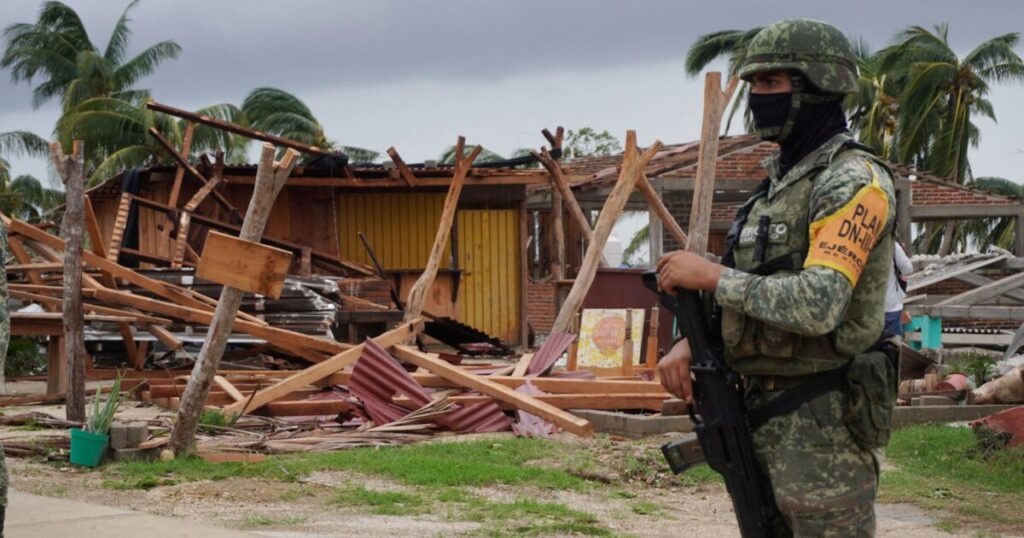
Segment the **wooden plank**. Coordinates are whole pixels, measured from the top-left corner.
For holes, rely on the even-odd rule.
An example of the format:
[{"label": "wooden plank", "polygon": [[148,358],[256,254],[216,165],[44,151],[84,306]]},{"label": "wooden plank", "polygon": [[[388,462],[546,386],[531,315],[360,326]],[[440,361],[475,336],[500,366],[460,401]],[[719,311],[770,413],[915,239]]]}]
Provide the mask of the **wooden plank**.
[{"label": "wooden plank", "polygon": [[[168,199],[168,205],[176,208],[180,193],[184,177],[185,168],[179,164],[176,168],[171,190]],[[183,135],[182,146],[179,154],[182,159],[188,159],[195,128],[195,123],[191,121],[187,121],[185,131]]]},{"label": "wooden plank", "polygon": [[211,230],[207,235],[206,241],[196,273],[197,277],[227,286],[267,296],[275,299],[279,298],[284,286],[284,281],[291,263],[292,254],[288,251],[234,237]]},{"label": "wooden plank", "polygon": [[150,342],[148,341],[142,341],[137,344],[136,353],[130,357],[131,359],[132,367],[137,370],[141,370],[144,366]]},{"label": "wooden plank", "polygon": [[736,84],[735,76],[730,83],[730,89],[727,96],[721,89],[721,72],[708,72],[705,77],[703,114],[697,166],[695,176],[695,189],[692,201],[689,226],[689,240],[684,244],[687,251],[702,254],[706,251],[712,211],[715,177],[718,155],[719,137],[722,115]]},{"label": "wooden plank", "polygon": [[912,315],[927,315],[936,317],[993,320],[1024,321],[1024,307],[994,306],[942,306],[912,305],[907,307],[907,311]]},{"label": "wooden plank", "polygon": [[193,122],[202,124],[257,140],[271,143],[277,146],[294,149],[304,153],[318,155],[328,155],[333,153],[326,149],[285,138],[272,135],[207,116],[193,113],[150,100],[147,104],[147,108]]},{"label": "wooden plank", "polygon": [[179,340],[168,330],[158,325],[150,324],[145,324],[144,326],[145,330],[155,337],[159,341],[172,350],[177,350],[183,348],[183,343]]},{"label": "wooden plank", "polygon": [[515,366],[513,370],[510,375],[520,377],[525,375],[530,363],[533,359],[534,353],[524,353]]},{"label": "wooden plank", "polygon": [[646,367],[656,372],[658,357],[659,339],[658,335],[659,329],[659,316],[660,308],[656,305],[650,309],[649,328],[646,346],[646,355],[645,359]]},{"label": "wooden plank", "polygon": [[920,278],[912,278],[907,287],[907,293],[914,291],[956,276],[974,271],[983,267],[997,263],[1005,260],[1010,257],[1006,255],[997,255],[999,256],[988,257],[975,262],[961,265],[951,269],[941,270],[935,273],[928,275],[924,275]]},{"label": "wooden plank", "polygon": [[[655,393],[621,394],[548,394],[533,396],[536,400],[563,410],[578,409],[613,410],[620,409],[644,409],[654,411],[660,411],[665,398],[665,394]],[[457,395],[447,397],[449,402],[461,405],[472,405],[496,401],[493,397],[480,395]],[[412,410],[419,407],[407,397],[396,397],[394,403]],[[505,402],[497,401],[497,406],[503,410],[517,410],[516,406]]]},{"label": "wooden plank", "polygon": [[[258,392],[248,401],[235,403],[224,408],[224,412],[230,414],[238,414],[257,409],[270,402],[278,399],[286,394],[310,384],[319,381],[356,362],[361,355],[365,344],[360,344],[341,352],[318,364],[297,372],[267,388]],[[382,347],[386,348],[417,334],[423,329],[423,322],[420,318],[403,324],[374,338],[373,341]]]},{"label": "wooden plank", "polygon": [[121,196],[112,231],[108,249],[105,258],[113,263],[117,263],[120,251],[122,246],[125,229],[133,197],[130,193],[125,192]]},{"label": "wooden plank", "polygon": [[103,241],[102,232],[98,223],[91,200],[88,195],[85,195],[84,204],[84,212],[86,228],[89,236],[92,251],[99,256],[106,257],[106,248]]},{"label": "wooden plank", "polygon": [[48,394],[63,393],[67,382],[67,373],[66,366],[63,359],[64,352],[63,348],[62,327],[58,335],[50,336],[48,343],[48,351],[47,386],[46,390]]},{"label": "wooden plank", "polygon": [[535,152],[533,154],[549,173],[552,185],[560,192],[563,202],[569,209],[578,229],[588,243],[593,242],[594,234],[589,222],[576,199],[560,165],[550,154],[546,149],[542,149],[539,153]]},{"label": "wooden plank", "polygon": [[573,285],[552,327],[552,332],[568,332],[573,317],[578,311],[595,277],[599,264],[603,257],[604,246],[628,199],[648,162],[660,149],[662,145],[660,141],[656,141],[641,155],[636,144],[636,135],[634,131],[627,131],[626,142],[622,168],[614,189],[606,201],[594,229],[593,240],[588,246],[584,260]]},{"label": "wooden plank", "polygon": [[960,306],[973,305],[992,298],[997,297],[1005,293],[1024,286],[1024,273],[1018,273],[986,284],[982,286],[954,296],[937,303],[936,306],[946,306],[955,305]]},{"label": "wooden plank", "polygon": [[219,375],[215,375],[213,379],[215,384],[219,387],[232,398],[234,402],[244,401],[246,397],[225,378]]},{"label": "wooden plank", "polygon": [[400,156],[395,148],[392,146],[387,149],[387,153],[398,170],[401,178],[405,181],[408,186],[412,188],[417,186],[417,181],[415,176],[411,170]]},{"label": "wooden plank", "polygon": [[[211,182],[198,170],[185,159],[171,145],[160,133],[155,127],[151,127],[148,132],[169,155],[182,167],[203,184],[206,185]],[[231,214],[236,215],[240,212],[230,203],[225,196],[218,191],[212,189],[212,193],[221,206]]]},{"label": "wooden plank", "polygon": [[[974,273],[965,273],[951,277],[976,287],[984,286],[996,281]],[[1006,298],[1010,299],[1019,303],[1024,303],[1024,290],[1008,290],[1001,295]],[[909,298],[904,300],[905,305]]]},{"label": "wooden plank", "polygon": [[516,408],[539,416],[574,434],[585,437],[593,435],[593,429],[589,422],[539,400],[493,381],[488,378],[474,375],[434,356],[423,353],[412,347],[397,345],[392,349],[398,359],[420,367],[469,389],[477,391],[509,404]]},{"label": "wooden plank", "polygon": [[171,263],[171,268],[180,268],[183,263],[188,242],[188,237],[191,214],[184,211],[180,216],[172,254]]},{"label": "wooden plank", "polygon": [[483,149],[480,145],[475,146],[468,156],[464,156],[463,151],[465,140],[461,135],[457,141],[455,153],[455,171],[452,182],[446,196],[434,242],[424,270],[411,288],[407,298],[404,318],[406,322],[419,317],[422,313],[427,297],[427,293],[433,285],[445,248],[448,243],[458,203],[464,180],[473,163]]},{"label": "wooden plank", "polygon": [[[97,305],[82,303],[82,310],[122,317],[134,321],[144,322],[165,325],[169,325],[173,322],[169,319],[152,316],[145,314],[119,309]],[[10,297],[34,302],[44,305],[48,305],[60,307],[63,305],[63,299],[34,293],[20,291],[17,289],[9,289]]]},{"label": "wooden plank", "polygon": [[658,218],[668,230],[678,244],[684,246],[688,244],[689,239],[675,218],[667,208],[658,192],[654,188],[651,184],[648,178],[644,175],[638,180],[637,185],[638,188],[644,196],[649,206],[655,213]]}]

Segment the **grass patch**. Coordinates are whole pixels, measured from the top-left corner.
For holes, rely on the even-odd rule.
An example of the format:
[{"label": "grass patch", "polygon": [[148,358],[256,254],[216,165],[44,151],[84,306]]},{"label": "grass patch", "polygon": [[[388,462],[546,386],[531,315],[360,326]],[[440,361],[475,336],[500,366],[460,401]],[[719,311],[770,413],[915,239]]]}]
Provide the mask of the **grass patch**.
[{"label": "grass patch", "polygon": [[612,536],[611,532],[602,526],[593,514],[572,509],[557,503],[540,502],[528,499],[521,499],[508,503],[494,502],[481,499],[472,499],[448,516],[452,519],[485,523],[480,533],[490,536],[548,536],[554,534],[566,534],[590,536]]},{"label": "grass patch", "polygon": [[941,426],[915,426],[895,432],[887,450],[887,456],[898,468],[882,473],[879,500],[887,502],[906,502],[931,510],[941,511],[944,515],[937,525],[944,530],[959,530],[960,526],[997,525],[1000,531],[1024,531],[1024,514],[1018,508],[1024,501],[1024,448],[1000,450],[986,457],[979,453],[973,432],[969,428]]},{"label": "grass patch", "polygon": [[640,515],[656,515],[661,513],[661,507],[655,503],[648,501],[637,501],[632,504],[630,508],[633,513]]},{"label": "grass patch", "polygon": [[41,425],[33,419],[28,419],[25,423],[11,428],[9,428],[13,431],[37,431],[42,430],[47,428]]},{"label": "grass patch", "polygon": [[253,513],[246,515],[242,522],[244,526],[249,527],[284,526],[298,525],[306,522],[308,518],[301,516],[292,516],[274,517]]},{"label": "grass patch", "polygon": [[126,462],[115,465],[104,471],[109,478],[107,487],[118,489],[147,489],[161,485],[160,480],[183,482],[203,480],[220,480],[233,477],[249,477],[293,481],[317,470],[345,470],[385,476],[410,485],[451,487],[502,484],[529,485],[552,489],[585,489],[587,482],[562,470],[526,465],[537,460],[558,460],[567,450],[565,446],[543,440],[514,438],[510,439],[441,443],[427,443],[398,447],[353,449],[345,451],[270,457],[259,463],[211,463],[195,458],[162,462]]},{"label": "grass patch", "polygon": [[411,494],[394,491],[385,491],[369,490],[361,486],[351,487],[341,490],[334,499],[334,503],[349,506],[366,506],[370,508],[369,513],[383,515],[410,515],[422,512],[424,507],[427,503],[423,497],[417,494]]},{"label": "grass patch", "polygon": [[231,425],[231,420],[219,410],[213,409],[207,409],[201,414],[199,421],[200,425],[220,427],[227,427]]}]

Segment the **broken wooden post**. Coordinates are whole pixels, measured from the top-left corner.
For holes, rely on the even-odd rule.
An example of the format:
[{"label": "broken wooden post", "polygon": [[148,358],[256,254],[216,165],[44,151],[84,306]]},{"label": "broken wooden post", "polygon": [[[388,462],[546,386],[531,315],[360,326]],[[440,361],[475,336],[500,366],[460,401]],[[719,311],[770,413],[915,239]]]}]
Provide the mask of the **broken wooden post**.
[{"label": "broken wooden post", "polygon": [[576,277],[572,288],[559,312],[551,332],[567,332],[574,316],[582,305],[584,298],[594,279],[600,262],[603,257],[603,249],[615,223],[617,221],[647,164],[662,147],[661,141],[656,141],[641,155],[636,144],[636,135],[634,131],[627,131],[626,144],[620,175],[599,216],[593,234],[593,241],[589,244],[581,267]]},{"label": "broken wooden post", "polygon": [[433,284],[450,235],[460,195],[465,179],[471,168],[473,163],[482,151],[482,147],[478,145],[470,152],[469,156],[464,156],[465,138],[460,136],[455,147],[455,166],[452,179],[447,193],[434,243],[425,268],[423,272],[410,289],[406,304],[404,321],[408,323],[420,317],[426,300],[427,294]]},{"label": "broken wooden post", "polygon": [[66,204],[61,228],[62,236],[66,243],[64,258],[63,289],[63,325],[64,359],[66,374],[66,418],[70,421],[85,421],[85,381],[84,316],[81,291],[84,226],[84,141],[74,140],[72,155],[65,155],[59,143],[50,143],[51,157],[56,170],[65,186]]},{"label": "broken wooden post", "polygon": [[586,216],[573,195],[570,184],[564,176],[560,164],[549,153],[546,149],[542,149],[540,153],[534,152],[533,154],[549,173],[554,188],[561,194],[564,204],[567,205],[573,218],[588,244],[593,242],[594,234]]},{"label": "broken wooden post", "polygon": [[[178,457],[188,456],[191,452],[197,426],[233,326],[244,292],[240,289],[224,286],[211,321],[207,335],[182,397],[174,428],[171,434],[170,447]],[[289,149],[280,162],[274,163],[275,146],[264,144],[255,182],[254,189],[240,232],[240,239],[259,242],[274,202],[297,161],[298,151]]]},{"label": "broken wooden post", "polygon": [[689,224],[689,239],[685,246],[687,251],[702,254],[706,251],[712,211],[715,174],[718,156],[718,146],[722,115],[738,83],[738,79],[733,76],[726,91],[721,91],[721,74],[717,72],[708,72],[705,78],[704,106],[694,191]]}]

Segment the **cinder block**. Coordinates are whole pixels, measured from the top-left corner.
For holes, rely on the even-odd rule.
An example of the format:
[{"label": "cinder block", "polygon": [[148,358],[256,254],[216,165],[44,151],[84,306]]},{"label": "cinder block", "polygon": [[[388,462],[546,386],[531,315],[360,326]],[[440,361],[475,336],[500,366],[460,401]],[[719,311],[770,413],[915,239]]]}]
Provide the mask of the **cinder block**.
[{"label": "cinder block", "polygon": [[144,441],[148,438],[148,425],[144,422],[131,422],[129,423],[115,423],[111,425],[110,436],[111,448],[118,450],[138,447]]},{"label": "cinder block", "polygon": [[128,449],[116,449],[112,451],[114,461],[118,462],[127,461],[154,461],[158,458],[159,452],[157,449],[148,449],[130,448]]},{"label": "cinder block", "polygon": [[917,405],[922,406],[953,406],[958,404],[955,399],[946,396],[930,395],[926,395],[915,398],[919,401]]}]

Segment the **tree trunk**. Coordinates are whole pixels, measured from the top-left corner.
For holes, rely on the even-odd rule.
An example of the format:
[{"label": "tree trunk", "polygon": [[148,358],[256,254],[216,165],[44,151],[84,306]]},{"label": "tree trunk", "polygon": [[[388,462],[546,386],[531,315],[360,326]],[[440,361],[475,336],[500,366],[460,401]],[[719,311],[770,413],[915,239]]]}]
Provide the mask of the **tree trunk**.
[{"label": "tree trunk", "polygon": [[[207,335],[182,397],[174,428],[171,434],[170,447],[178,457],[186,457],[191,453],[199,419],[202,413],[242,299],[245,291],[228,286],[224,286],[215,310]],[[263,233],[271,208],[292,169],[296,163],[297,150],[289,150],[279,164],[273,161],[275,147],[269,144],[264,144],[253,193],[240,233],[240,238],[251,241],[259,241]]]},{"label": "tree trunk", "polygon": [[84,173],[83,142],[76,140],[73,144],[73,155],[64,155],[59,144],[51,144],[51,157],[65,187],[66,205],[61,228],[61,233],[65,242],[63,284],[63,317],[64,361],[67,374],[66,397],[66,418],[70,421],[85,422],[85,373],[84,324],[81,293],[84,226]]}]

